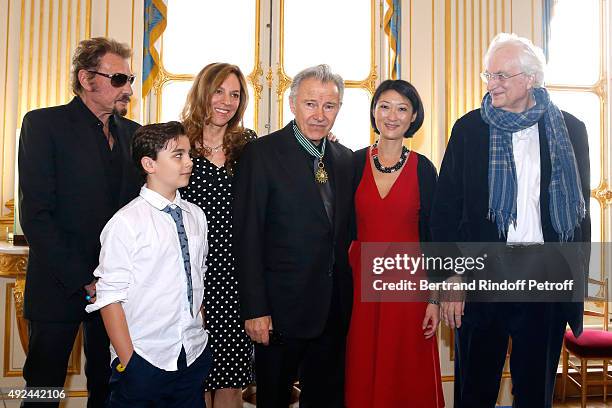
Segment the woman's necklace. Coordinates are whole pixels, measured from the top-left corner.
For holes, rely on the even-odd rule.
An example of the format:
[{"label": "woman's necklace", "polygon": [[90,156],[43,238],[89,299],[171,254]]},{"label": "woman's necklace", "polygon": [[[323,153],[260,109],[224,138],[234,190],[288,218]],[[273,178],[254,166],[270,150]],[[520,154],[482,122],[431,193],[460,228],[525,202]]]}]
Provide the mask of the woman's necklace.
[{"label": "woman's necklace", "polygon": [[391,173],[401,169],[409,155],[409,150],[404,146],[402,146],[402,152],[400,156],[399,160],[395,165],[387,167],[381,164],[378,156],[379,152],[378,151],[378,141],[374,143],[371,149],[372,158],[375,166],[377,170],[383,173]]},{"label": "woman's necklace", "polygon": [[222,146],[223,148],[223,143],[222,143],[217,146],[213,147],[209,146],[205,143],[202,140],[202,147],[205,153],[205,156],[209,156],[212,154],[216,153],[221,150]]}]

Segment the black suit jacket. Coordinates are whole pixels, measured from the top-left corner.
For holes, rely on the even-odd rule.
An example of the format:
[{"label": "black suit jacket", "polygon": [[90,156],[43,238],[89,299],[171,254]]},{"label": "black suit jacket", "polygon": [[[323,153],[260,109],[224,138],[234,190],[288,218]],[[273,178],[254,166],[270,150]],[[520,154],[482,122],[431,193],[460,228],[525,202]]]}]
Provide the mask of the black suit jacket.
[{"label": "black suit jacket", "polygon": [[[69,104],[27,112],[24,118],[21,131],[18,162],[19,168],[20,222],[30,247],[26,281],[24,305],[25,317],[31,320],[54,321],[80,321],[85,315],[84,285],[92,282],[94,270],[98,263],[100,247],[99,236],[104,226],[116,210],[111,203],[109,188],[97,142],[92,136],[92,125],[96,118],[77,96]],[[139,126],[136,122],[115,115],[116,132],[112,135],[118,140],[123,160],[122,181],[119,197],[119,208],[138,195],[142,181],[131,160],[130,147],[133,134]]]},{"label": "black suit jacket", "polygon": [[[432,240],[440,242],[505,242],[505,238],[499,236],[495,223],[487,219],[488,199],[489,126],[481,119],[480,109],[467,113],[455,123],[441,166],[431,218]],[[574,242],[590,242],[591,237],[589,207],[590,187],[590,168],[587,133],[584,123],[568,113],[563,112],[564,118],[577,162],[583,196],[586,204],[587,214],[574,234]],[[549,209],[549,186],[551,174],[551,162],[543,117],[538,123],[540,146],[541,180],[540,187],[540,207],[543,237],[545,242],[558,242],[559,238],[552,225]],[[564,316],[570,324],[575,334],[582,332],[582,321],[583,303],[564,304],[566,312]],[[585,245],[581,262],[584,270],[588,272],[589,246]]]},{"label": "black suit jacket", "polygon": [[249,143],[242,153],[234,181],[233,232],[242,317],[246,320],[271,314],[274,328],[290,338],[314,338],[321,334],[326,323],[333,294],[333,280],[336,279],[343,328],[347,331],[352,304],[352,277],[348,262],[349,224],[352,202],[353,171],[350,150],[337,143],[328,143],[324,161],[331,164],[335,201],[334,226],[330,223],[304,149],[296,142],[291,123],[285,128]]}]

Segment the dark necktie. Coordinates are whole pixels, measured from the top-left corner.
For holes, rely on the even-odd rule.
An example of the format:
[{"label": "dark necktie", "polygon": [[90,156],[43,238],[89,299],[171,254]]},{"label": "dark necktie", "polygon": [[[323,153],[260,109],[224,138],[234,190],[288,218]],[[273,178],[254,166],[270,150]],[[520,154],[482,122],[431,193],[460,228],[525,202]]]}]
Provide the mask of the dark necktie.
[{"label": "dark necktie", "polygon": [[192,282],[188,239],[183,222],[181,209],[178,207],[173,208],[169,205],[162,210],[163,211],[170,214],[176,225],[180,245],[183,258],[187,282],[187,295],[189,303],[191,316],[193,317],[193,297]]},{"label": "dark necktie", "polygon": [[[330,225],[333,231],[334,225],[334,193],[331,186],[331,180],[327,180],[329,181],[325,183],[314,183],[317,185]],[[331,252],[330,257],[330,261],[327,272],[330,277],[333,273],[333,269],[335,262],[335,249],[333,245],[330,249]],[[314,165],[314,172],[316,172],[319,159],[315,158],[313,163]]]},{"label": "dark necktie", "polygon": [[[324,205],[326,213],[331,224],[333,225],[334,209],[334,197],[330,181],[324,183],[316,183]],[[313,170],[315,174],[318,168],[318,158],[314,158],[313,163]]]}]

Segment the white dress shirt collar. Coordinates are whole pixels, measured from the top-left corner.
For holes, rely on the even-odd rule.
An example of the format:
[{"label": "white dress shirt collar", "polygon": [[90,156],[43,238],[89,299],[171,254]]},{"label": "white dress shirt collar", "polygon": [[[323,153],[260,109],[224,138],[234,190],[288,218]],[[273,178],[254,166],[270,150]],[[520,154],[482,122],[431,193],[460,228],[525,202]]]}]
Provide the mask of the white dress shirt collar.
[{"label": "white dress shirt collar", "polygon": [[154,207],[161,211],[169,205],[174,206],[178,206],[183,211],[189,212],[190,211],[188,206],[184,204],[184,200],[182,200],[180,194],[178,190],[176,192],[175,199],[171,201],[155,191],[148,188],[145,184],[140,191],[140,195],[143,199]]}]

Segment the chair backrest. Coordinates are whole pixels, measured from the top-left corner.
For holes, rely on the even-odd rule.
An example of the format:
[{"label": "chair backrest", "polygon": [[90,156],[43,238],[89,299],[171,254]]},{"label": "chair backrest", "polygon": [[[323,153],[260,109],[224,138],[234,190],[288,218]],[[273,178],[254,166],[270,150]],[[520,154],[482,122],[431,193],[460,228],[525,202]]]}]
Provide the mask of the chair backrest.
[{"label": "chair backrest", "polygon": [[[588,295],[585,300],[584,316],[590,316],[599,317],[603,319],[603,330],[608,331],[609,315],[608,280],[607,278],[602,281],[591,278],[588,278],[588,284],[598,286],[598,290],[594,291],[588,290]],[[591,293],[595,293],[592,296]]]}]

